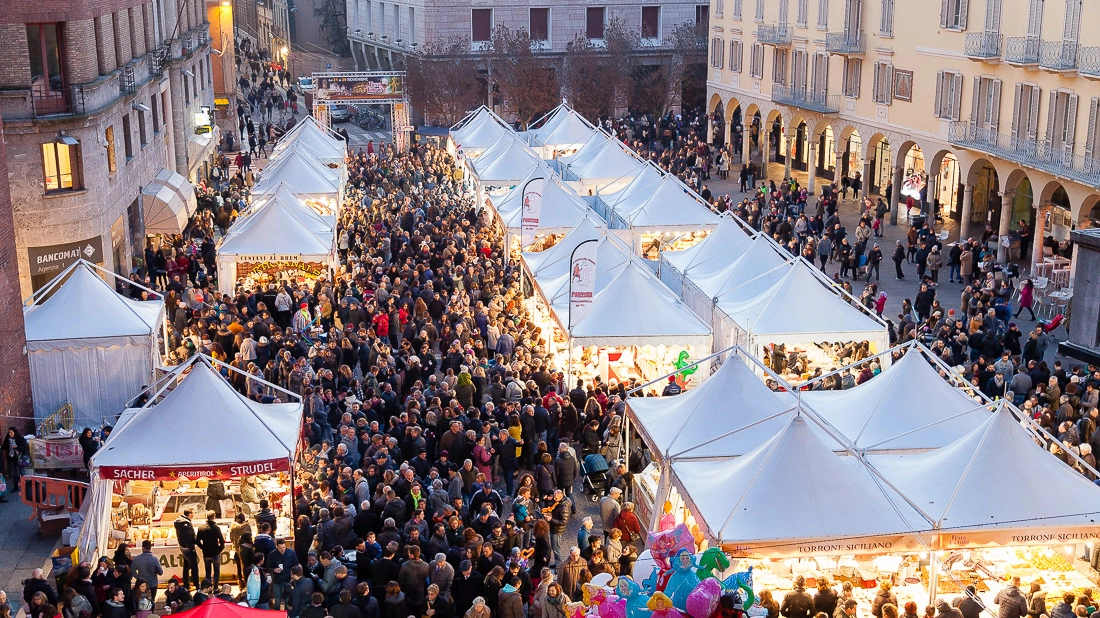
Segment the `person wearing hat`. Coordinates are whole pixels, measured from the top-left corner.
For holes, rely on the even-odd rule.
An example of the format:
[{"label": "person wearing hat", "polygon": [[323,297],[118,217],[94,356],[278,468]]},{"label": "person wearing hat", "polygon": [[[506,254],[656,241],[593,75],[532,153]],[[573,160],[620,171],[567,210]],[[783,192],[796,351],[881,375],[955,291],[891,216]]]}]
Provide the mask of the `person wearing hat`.
[{"label": "person wearing hat", "polygon": [[668,376],[668,384],[664,388],[662,392],[662,396],[674,396],[682,393],[682,389],[675,379],[675,375]]},{"label": "person wearing hat", "polygon": [[292,322],[292,328],[295,333],[301,334],[308,330],[313,321],[309,309],[309,304],[303,301],[299,306],[299,311],[295,313]]}]

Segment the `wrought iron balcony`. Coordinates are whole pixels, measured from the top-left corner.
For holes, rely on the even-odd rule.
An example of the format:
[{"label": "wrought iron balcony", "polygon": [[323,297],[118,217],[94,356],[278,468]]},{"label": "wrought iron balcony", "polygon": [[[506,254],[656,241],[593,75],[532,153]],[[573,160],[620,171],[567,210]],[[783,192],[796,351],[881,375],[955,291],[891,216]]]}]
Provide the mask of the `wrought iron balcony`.
[{"label": "wrought iron balcony", "polygon": [[120,93],[123,95],[134,95],[136,91],[135,70],[133,66],[125,66],[121,69],[119,85],[120,83]]},{"label": "wrought iron balcony", "polygon": [[1039,63],[1041,68],[1053,71],[1069,71],[1077,69],[1078,44],[1065,41],[1042,41],[1040,47],[1040,54]]},{"label": "wrought iron balcony", "polygon": [[866,49],[866,36],[862,33],[836,32],[836,33],[826,33],[826,51],[830,53],[845,55],[861,55],[865,53]]},{"label": "wrought iron balcony", "polygon": [[1000,58],[1001,53],[1003,36],[999,33],[993,32],[975,32],[966,34],[964,45],[964,51],[967,57],[980,60]]},{"label": "wrought iron balcony", "polygon": [[190,33],[182,35],[180,38],[181,44],[181,53],[185,56],[190,55],[194,51],[195,47],[194,41]]},{"label": "wrought iron balcony", "polygon": [[792,36],[790,26],[779,24],[781,25],[759,25],[757,32],[757,42],[770,45],[790,45],[792,41]]},{"label": "wrought iron balcony", "polygon": [[1074,154],[1062,148],[1051,148],[1040,142],[1014,137],[996,132],[964,121],[950,123],[949,140],[952,144],[996,156],[1029,168],[1035,169],[1096,188],[1100,188],[1100,159]]},{"label": "wrought iron balcony", "polygon": [[840,95],[828,95],[817,93],[803,89],[790,88],[785,86],[775,85],[772,90],[772,98],[773,102],[824,114],[840,113]]},{"label": "wrought iron balcony", "polygon": [[170,48],[166,43],[151,50],[150,73],[158,76],[163,75],[165,65],[170,55]]},{"label": "wrought iron balcony", "polygon": [[1080,75],[1096,78],[1100,78],[1100,47],[1081,47],[1078,51],[1078,71]]},{"label": "wrought iron balcony", "polygon": [[1040,40],[1036,37],[1009,37],[1006,42],[1005,61],[1010,64],[1027,65],[1033,65],[1038,64],[1039,60]]},{"label": "wrought iron balcony", "polygon": [[39,89],[32,89],[31,95],[32,111],[33,117],[38,118],[53,116],[64,116],[81,115],[85,114],[84,91],[82,86],[72,85],[67,88],[59,90]]}]

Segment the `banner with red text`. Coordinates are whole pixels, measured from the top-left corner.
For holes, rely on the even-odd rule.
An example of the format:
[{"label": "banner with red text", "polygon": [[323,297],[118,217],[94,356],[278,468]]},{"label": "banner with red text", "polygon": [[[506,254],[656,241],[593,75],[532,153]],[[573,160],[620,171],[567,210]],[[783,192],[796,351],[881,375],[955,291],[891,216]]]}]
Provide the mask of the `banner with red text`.
[{"label": "banner with red text", "polygon": [[290,468],[289,458],[279,458],[268,460],[241,463],[165,466],[99,466],[100,479],[126,481],[135,480],[154,481],[204,478],[223,480],[261,474],[273,474],[279,472],[288,472]]}]

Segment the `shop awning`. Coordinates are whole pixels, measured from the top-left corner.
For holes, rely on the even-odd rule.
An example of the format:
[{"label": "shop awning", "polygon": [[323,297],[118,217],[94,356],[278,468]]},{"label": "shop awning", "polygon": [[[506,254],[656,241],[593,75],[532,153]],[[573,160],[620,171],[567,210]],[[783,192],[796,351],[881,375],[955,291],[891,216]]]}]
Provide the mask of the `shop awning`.
[{"label": "shop awning", "polygon": [[189,219],[197,211],[197,199],[192,185],[184,176],[163,168],[142,191],[142,204],[144,212],[146,233],[181,234],[186,227]]}]

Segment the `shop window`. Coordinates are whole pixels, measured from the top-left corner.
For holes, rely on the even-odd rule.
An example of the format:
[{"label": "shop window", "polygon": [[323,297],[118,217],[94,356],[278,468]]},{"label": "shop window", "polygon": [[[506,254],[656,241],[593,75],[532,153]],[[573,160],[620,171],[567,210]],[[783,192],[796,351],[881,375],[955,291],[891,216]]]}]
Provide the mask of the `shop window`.
[{"label": "shop window", "polygon": [[42,149],[45,192],[69,191],[82,189],[80,150],[79,142],[70,136],[62,136],[56,140],[42,144]]}]

